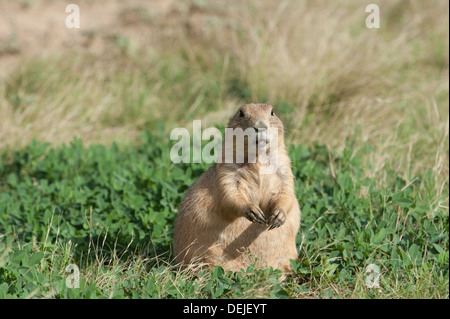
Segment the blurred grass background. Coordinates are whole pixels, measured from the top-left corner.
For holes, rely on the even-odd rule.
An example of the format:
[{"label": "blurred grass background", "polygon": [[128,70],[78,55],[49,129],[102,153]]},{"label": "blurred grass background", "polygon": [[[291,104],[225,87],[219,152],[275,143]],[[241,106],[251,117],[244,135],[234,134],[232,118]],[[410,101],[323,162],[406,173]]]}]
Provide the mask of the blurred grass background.
[{"label": "blurred grass background", "polygon": [[365,7],[374,1],[204,1],[200,0],[108,1],[76,1],[80,8],[81,29],[68,29],[64,27],[66,1],[25,0],[16,2],[0,0],[0,148],[5,149],[26,146],[33,138],[58,144],[70,142],[75,135],[87,143],[100,143],[108,145],[113,141],[138,144],[138,136],[145,130],[155,131],[163,122],[166,132],[177,126],[191,127],[193,119],[201,119],[203,127],[224,124],[240,104],[252,102],[270,102],[285,123],[288,144],[311,144],[316,141],[336,150],[343,149],[347,139],[352,140],[355,151],[363,153],[365,173],[383,186],[391,176],[399,175],[409,181],[430,168],[434,174],[434,184],[426,187],[436,206],[448,206],[449,96],[449,3],[444,0],[421,1],[415,0],[379,1],[381,26],[378,30],[365,27]]}]

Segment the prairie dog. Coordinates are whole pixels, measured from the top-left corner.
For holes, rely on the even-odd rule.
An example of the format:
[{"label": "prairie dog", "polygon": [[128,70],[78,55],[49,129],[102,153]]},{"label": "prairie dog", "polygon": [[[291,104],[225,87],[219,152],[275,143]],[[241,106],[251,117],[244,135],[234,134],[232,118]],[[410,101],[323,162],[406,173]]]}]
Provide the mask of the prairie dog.
[{"label": "prairie dog", "polygon": [[[252,163],[246,150],[244,163],[216,162],[192,184],[181,203],[175,223],[174,238],[174,250],[176,261],[185,264],[196,261],[212,265],[220,265],[226,270],[238,271],[254,262],[257,267],[273,267],[287,273],[291,270],[289,259],[296,259],[298,255],[295,242],[300,223],[300,208],[294,192],[294,179],[283,139],[284,129],[282,122],[275,114],[272,106],[265,104],[245,104],[229,119],[228,128],[254,129],[256,132],[265,131],[262,139],[259,134],[256,141],[257,151],[256,161]],[[261,170],[265,164],[260,161],[262,153],[273,154],[277,151],[278,159],[275,172],[262,175]],[[272,148],[276,143],[270,133],[270,128],[275,128],[278,136],[276,150]],[[245,144],[247,148],[252,141],[248,138]]]}]

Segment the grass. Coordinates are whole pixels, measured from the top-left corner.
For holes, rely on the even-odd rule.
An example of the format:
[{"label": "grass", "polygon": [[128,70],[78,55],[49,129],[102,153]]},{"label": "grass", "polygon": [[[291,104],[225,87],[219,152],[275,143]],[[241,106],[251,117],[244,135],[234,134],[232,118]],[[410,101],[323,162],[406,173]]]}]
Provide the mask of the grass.
[{"label": "grass", "polygon": [[[300,259],[291,261],[296,276],[282,281],[280,270],[248,268],[239,273],[226,273],[219,267],[209,270],[189,269],[180,271],[173,261],[172,250],[173,222],[180,202],[187,188],[206,168],[205,164],[172,164],[169,159],[168,138],[162,133],[154,135],[146,133],[139,147],[114,144],[110,149],[100,145],[83,146],[81,139],[56,148],[36,142],[19,151],[3,153],[1,172],[3,177],[0,204],[2,236],[0,240],[2,250],[0,279],[4,282],[0,288],[5,298],[29,297],[80,298],[340,298],[448,298],[448,214],[445,208],[418,197],[433,181],[431,170],[410,183],[397,176],[395,183],[379,190],[374,180],[364,177],[360,156],[356,155],[349,141],[342,155],[329,151],[326,146],[292,146],[289,151],[296,180],[296,193],[302,208],[302,227],[297,237]],[[366,288],[366,269],[371,264],[378,265],[381,271],[380,290]],[[66,266],[73,263],[80,268],[81,288],[73,289],[66,287]]]},{"label": "grass", "polygon": [[[13,298],[187,298],[240,298],[244,297],[299,298],[448,298],[449,115],[448,46],[448,1],[392,1],[380,3],[381,29],[365,28],[365,2],[311,2],[231,1],[225,5],[218,2],[187,1],[169,15],[155,15],[144,6],[121,5],[116,20],[118,28],[89,30],[85,36],[104,45],[101,52],[80,47],[27,56],[18,36],[15,41],[21,63],[0,81],[0,297]],[[247,269],[239,273],[224,273],[222,269],[178,271],[171,257],[173,222],[178,206],[188,186],[208,167],[204,164],[174,165],[169,161],[169,131],[175,127],[191,127],[193,119],[201,119],[203,127],[223,125],[239,104],[264,101],[272,104],[286,125],[286,137],[296,179],[296,192],[302,208],[302,224],[297,240],[300,258],[292,263],[297,277],[281,281],[278,270]],[[65,268],[72,263],[80,267],[82,289],[67,289]],[[366,267],[372,263],[381,267],[380,289],[368,289]],[[152,37],[139,37],[150,29]]]}]

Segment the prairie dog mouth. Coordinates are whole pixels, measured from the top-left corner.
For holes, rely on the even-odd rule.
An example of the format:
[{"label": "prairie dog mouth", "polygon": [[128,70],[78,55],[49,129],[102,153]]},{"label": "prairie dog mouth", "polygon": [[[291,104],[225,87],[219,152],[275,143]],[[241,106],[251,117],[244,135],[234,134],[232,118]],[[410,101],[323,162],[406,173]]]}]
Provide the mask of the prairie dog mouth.
[{"label": "prairie dog mouth", "polygon": [[258,132],[256,136],[256,144],[258,148],[263,148],[267,146],[270,143],[270,139],[265,130],[264,131]]}]

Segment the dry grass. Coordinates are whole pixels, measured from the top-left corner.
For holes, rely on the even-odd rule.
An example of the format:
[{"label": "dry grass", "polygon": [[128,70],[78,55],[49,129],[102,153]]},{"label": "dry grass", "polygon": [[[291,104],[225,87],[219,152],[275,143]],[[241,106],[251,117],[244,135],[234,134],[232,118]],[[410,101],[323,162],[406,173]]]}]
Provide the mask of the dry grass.
[{"label": "dry grass", "polygon": [[333,149],[343,147],[346,138],[356,139],[359,147],[371,144],[376,150],[367,169],[373,176],[378,175],[386,165],[404,173],[408,181],[419,171],[432,167],[438,175],[448,175],[448,134],[448,44],[445,40],[448,35],[448,3],[441,1],[428,2],[412,1],[391,1],[380,4],[382,22],[379,30],[364,28],[362,11],[365,6],[360,2],[350,2],[344,6],[339,2],[293,2],[285,1],[273,7],[268,3],[264,6],[239,11],[237,20],[241,22],[245,39],[240,43],[237,37],[232,40],[232,55],[238,59],[242,83],[248,83],[251,100],[257,100],[262,97],[275,104],[281,100],[294,106],[294,116],[289,116],[288,123],[293,141],[305,143],[315,140],[328,144]]}]

